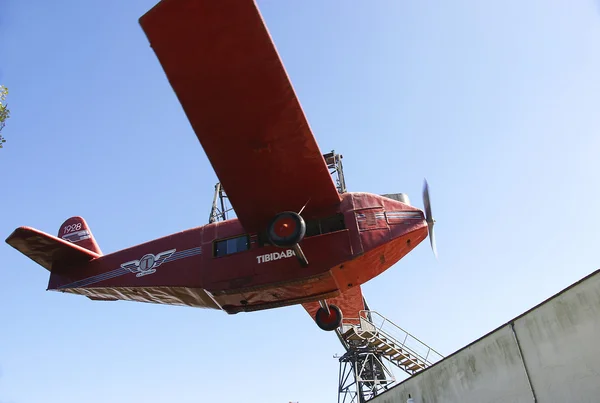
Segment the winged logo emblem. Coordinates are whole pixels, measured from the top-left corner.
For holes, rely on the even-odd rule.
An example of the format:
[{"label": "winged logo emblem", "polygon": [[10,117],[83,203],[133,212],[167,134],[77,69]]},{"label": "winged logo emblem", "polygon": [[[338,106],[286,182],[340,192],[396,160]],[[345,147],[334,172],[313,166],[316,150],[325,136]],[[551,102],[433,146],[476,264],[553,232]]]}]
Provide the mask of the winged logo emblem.
[{"label": "winged logo emblem", "polygon": [[136,277],[141,277],[147,275],[152,274],[156,272],[156,268],[165,262],[165,260],[175,253],[176,249],[172,249],[165,251],[161,252],[156,255],[150,253],[145,255],[140,259],[131,261],[121,264],[121,268],[126,269],[132,272],[132,273],[136,273]]}]

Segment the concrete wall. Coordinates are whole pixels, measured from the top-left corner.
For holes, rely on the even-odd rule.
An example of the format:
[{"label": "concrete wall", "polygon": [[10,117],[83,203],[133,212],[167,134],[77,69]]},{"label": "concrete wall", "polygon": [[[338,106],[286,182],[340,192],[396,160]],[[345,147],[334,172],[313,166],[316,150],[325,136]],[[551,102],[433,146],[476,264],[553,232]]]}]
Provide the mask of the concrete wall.
[{"label": "concrete wall", "polygon": [[515,319],[441,361],[419,374],[412,377],[369,402],[376,403],[406,402],[409,392],[416,403],[515,403],[528,402],[547,403],[600,402],[600,272],[599,270]]}]

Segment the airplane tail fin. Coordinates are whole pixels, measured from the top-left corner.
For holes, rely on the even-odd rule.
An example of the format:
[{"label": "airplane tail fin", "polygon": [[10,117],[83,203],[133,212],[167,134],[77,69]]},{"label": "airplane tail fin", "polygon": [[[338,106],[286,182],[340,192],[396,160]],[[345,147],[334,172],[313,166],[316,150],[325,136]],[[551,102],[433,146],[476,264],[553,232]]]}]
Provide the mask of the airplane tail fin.
[{"label": "airplane tail fin", "polygon": [[95,254],[102,255],[102,253],[93,235],[86,222],[82,217],[75,216],[68,219],[61,225],[57,236],[62,239],[95,253]]}]

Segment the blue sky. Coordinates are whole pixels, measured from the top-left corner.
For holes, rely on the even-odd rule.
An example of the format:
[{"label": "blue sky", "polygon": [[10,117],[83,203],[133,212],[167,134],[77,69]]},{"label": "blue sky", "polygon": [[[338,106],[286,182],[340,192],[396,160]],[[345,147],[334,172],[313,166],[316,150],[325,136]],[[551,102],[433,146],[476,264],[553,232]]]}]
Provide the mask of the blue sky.
[{"label": "blue sky", "polygon": [[[369,305],[447,355],[598,268],[599,200],[600,106],[600,9],[594,0],[547,0],[482,2],[477,0],[344,2],[258,0],[259,4],[323,153],[334,148],[343,154],[348,190],[379,193],[406,192],[418,207],[423,176],[429,178],[440,260],[436,262],[426,242],[384,274],[363,286]],[[206,223],[216,178],[136,20],[156,1],[6,0],[0,3],[0,82],[8,87],[12,115],[3,133],[8,142],[0,152],[3,191],[0,230],[3,239],[18,226],[29,225],[54,234],[66,217],[84,215],[105,253]],[[300,306],[232,316],[216,311],[123,302],[102,303],[71,295],[46,292],[48,273],[3,243],[0,247],[0,330],[0,402],[231,402],[330,402],[336,399],[338,362],[331,356],[342,351],[334,335],[320,331]]]}]

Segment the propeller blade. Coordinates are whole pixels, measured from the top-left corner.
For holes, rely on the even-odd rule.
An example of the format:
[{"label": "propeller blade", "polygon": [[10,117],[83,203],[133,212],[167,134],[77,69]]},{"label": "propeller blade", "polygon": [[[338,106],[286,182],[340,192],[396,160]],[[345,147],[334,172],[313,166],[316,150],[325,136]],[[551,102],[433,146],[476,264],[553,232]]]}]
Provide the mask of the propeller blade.
[{"label": "propeller blade", "polygon": [[434,233],[433,224],[429,225],[428,223],[429,230],[429,234],[431,247],[433,251],[435,258],[437,259],[438,256],[437,251],[435,237]]},{"label": "propeller blade", "polygon": [[423,200],[425,211],[426,219],[428,222],[430,221],[432,216],[430,200],[429,193],[429,189],[427,180],[425,178],[423,188]]},{"label": "propeller blade", "polygon": [[434,228],[435,221],[432,215],[428,183],[425,178],[423,188],[423,199],[425,216],[428,227],[430,242],[433,252],[437,259],[437,251],[434,232],[433,226]]}]

